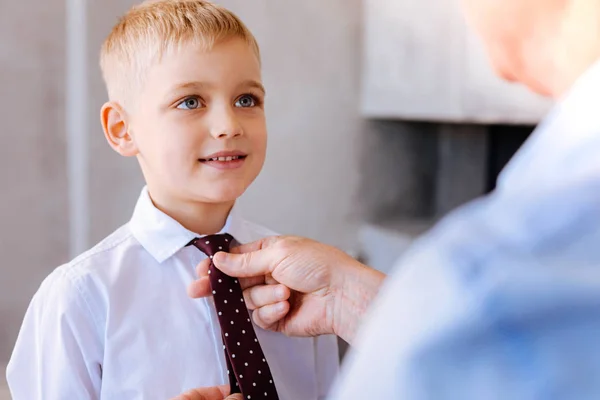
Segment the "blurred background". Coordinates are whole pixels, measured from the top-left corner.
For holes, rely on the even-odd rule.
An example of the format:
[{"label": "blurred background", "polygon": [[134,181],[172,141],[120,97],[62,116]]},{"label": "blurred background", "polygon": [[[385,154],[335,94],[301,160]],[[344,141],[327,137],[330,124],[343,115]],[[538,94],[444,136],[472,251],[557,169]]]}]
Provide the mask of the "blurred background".
[{"label": "blurred background", "polygon": [[[457,0],[276,0],[217,0],[239,15],[255,34],[262,48],[270,139],[267,161],[261,176],[240,202],[246,216],[279,232],[307,236],[335,245],[377,268],[387,271],[413,239],[446,213],[473,198],[493,190],[498,173],[530,133],[550,104],[522,89],[499,81],[490,70],[477,40],[465,26]],[[122,159],[106,145],[99,122],[99,110],[106,97],[98,65],[99,47],[118,17],[136,2],[129,0],[35,0],[23,2],[0,0],[0,107],[3,137],[0,161],[0,251],[2,255],[0,286],[0,399],[9,398],[4,382],[4,366],[9,359],[27,304],[45,276],[54,269],[128,221],[143,183],[135,159]]]}]

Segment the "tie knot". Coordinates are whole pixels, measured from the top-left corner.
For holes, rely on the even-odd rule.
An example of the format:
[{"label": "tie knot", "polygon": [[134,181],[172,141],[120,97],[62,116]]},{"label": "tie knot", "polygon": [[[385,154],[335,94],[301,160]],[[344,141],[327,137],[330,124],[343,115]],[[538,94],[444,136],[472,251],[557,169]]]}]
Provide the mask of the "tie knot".
[{"label": "tie knot", "polygon": [[228,234],[217,234],[195,239],[192,244],[208,256],[212,256],[220,251],[228,252],[230,248],[231,242],[233,241],[233,237]]}]

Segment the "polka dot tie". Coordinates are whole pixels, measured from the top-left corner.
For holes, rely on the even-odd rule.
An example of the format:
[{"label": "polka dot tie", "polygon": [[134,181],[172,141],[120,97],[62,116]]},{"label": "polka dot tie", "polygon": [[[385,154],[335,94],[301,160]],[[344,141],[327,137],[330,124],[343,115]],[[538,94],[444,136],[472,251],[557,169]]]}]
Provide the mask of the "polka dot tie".
[{"label": "polka dot tie", "polygon": [[[208,273],[216,309],[222,333],[223,347],[227,363],[231,393],[241,393],[245,399],[279,399],[271,372],[256,335],[247,309],[244,302],[242,290],[238,280],[225,274],[216,268],[211,261]],[[211,259],[219,251],[227,252],[234,238],[227,234],[219,234],[196,239],[190,243],[202,251]]]}]

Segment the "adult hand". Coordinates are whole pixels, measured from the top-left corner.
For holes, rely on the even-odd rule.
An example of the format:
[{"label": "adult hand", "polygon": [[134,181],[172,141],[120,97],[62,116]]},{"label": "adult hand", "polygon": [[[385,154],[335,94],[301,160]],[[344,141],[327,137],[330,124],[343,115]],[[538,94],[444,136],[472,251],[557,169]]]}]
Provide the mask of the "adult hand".
[{"label": "adult hand", "polygon": [[[248,308],[254,310],[253,317],[255,323],[262,328],[284,333],[290,336],[316,336],[326,334],[336,334],[351,343],[362,318],[384,279],[385,275],[362,264],[338,249],[304,238],[287,236],[283,237],[270,237],[232,249],[230,253],[217,253],[213,258],[214,265],[227,274],[240,278]],[[188,290],[191,297],[208,297],[211,292],[207,273],[210,261],[206,260],[198,265],[199,279],[191,284]]]},{"label": "adult hand", "polygon": [[243,400],[241,394],[234,394],[228,396],[230,389],[229,385],[225,385],[217,387],[201,388],[194,389],[180,395],[171,400]]}]

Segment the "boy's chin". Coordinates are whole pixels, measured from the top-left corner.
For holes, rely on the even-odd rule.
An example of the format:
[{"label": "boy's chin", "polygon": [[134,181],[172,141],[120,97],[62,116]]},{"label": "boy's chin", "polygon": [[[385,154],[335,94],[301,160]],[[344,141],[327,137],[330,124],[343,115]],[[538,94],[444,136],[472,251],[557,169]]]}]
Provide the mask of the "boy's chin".
[{"label": "boy's chin", "polygon": [[230,203],[235,202],[238,198],[242,196],[245,190],[245,187],[235,187],[232,185],[228,187],[213,187],[201,194],[201,198],[205,201],[211,203],[217,204],[224,203]]}]

